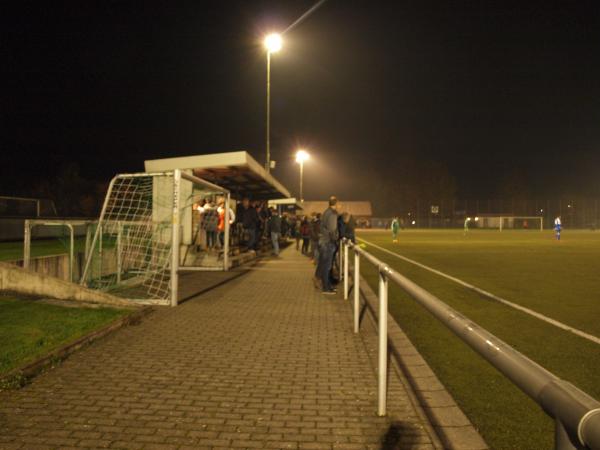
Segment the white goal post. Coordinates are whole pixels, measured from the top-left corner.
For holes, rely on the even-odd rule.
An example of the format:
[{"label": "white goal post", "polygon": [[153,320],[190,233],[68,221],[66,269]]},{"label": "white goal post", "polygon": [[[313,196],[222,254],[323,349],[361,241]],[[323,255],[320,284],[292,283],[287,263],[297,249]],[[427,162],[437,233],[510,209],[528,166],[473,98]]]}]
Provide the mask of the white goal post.
[{"label": "white goal post", "polygon": [[485,215],[483,216],[478,216],[477,226],[481,228],[495,228],[501,231],[505,229],[538,229],[543,232],[544,221],[542,216],[523,216],[501,215]]},{"label": "white goal post", "polygon": [[[194,176],[189,172],[177,169],[166,172],[119,174],[111,180],[98,223],[96,227],[81,279],[81,283],[96,289],[107,290],[114,294],[142,303],[177,305],[179,273],[185,270],[229,270],[230,192],[226,189]],[[223,224],[221,247],[201,252],[193,224],[205,202],[211,211],[212,224],[219,213]],[[218,214],[214,203],[220,204]],[[199,232],[200,223],[196,220]]]}]

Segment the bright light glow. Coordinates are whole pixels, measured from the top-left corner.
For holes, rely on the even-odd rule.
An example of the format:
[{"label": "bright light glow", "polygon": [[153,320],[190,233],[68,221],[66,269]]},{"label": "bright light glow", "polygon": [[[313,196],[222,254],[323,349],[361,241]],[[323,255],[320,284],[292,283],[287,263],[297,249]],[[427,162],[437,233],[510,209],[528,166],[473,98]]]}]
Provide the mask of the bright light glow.
[{"label": "bright light glow", "polygon": [[415,225],[416,223],[416,222],[414,219],[412,222],[412,225]]},{"label": "bright light glow", "polygon": [[479,220],[478,216],[477,218],[476,216],[474,220],[477,222]]},{"label": "bright light glow", "polygon": [[282,47],[282,39],[280,35],[276,33],[272,33],[272,34],[267,35],[264,41],[265,48],[266,48],[269,53],[274,53],[279,51]]},{"label": "bright light glow", "polygon": [[468,217],[467,216],[466,221],[471,221],[471,219],[472,218]]},{"label": "bright light glow", "polygon": [[308,152],[304,150],[301,149],[296,152],[296,162],[298,163],[302,163],[310,159],[310,156]]}]

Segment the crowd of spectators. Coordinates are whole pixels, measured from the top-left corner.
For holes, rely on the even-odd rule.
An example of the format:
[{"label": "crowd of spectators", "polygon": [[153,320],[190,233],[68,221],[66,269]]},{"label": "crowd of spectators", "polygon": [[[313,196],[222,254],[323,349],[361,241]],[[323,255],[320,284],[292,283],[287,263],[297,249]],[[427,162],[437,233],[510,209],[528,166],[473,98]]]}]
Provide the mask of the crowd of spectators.
[{"label": "crowd of spectators", "polygon": [[[268,208],[266,201],[251,201],[245,198],[229,211],[231,224],[230,233],[231,245],[242,250],[256,250],[271,247],[273,256],[279,256],[280,242],[292,239],[295,243],[296,250],[309,257],[316,266],[314,281],[316,287],[326,294],[334,294],[341,275],[337,257],[342,237],[355,241],[356,220],[350,214],[338,212],[339,205],[336,197],[332,196],[329,200],[327,209],[321,214],[317,213],[307,216],[284,213],[280,214],[276,208]],[[194,207],[195,214],[194,223],[195,234],[193,243],[209,252],[222,250],[224,243],[225,215],[225,199],[221,197],[204,199]]]}]

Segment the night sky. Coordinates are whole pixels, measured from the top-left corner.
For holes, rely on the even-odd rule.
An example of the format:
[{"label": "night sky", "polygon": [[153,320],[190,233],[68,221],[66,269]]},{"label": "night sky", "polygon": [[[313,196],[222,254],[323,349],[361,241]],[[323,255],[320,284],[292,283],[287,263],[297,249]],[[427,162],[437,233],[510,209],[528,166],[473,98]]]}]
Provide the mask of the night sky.
[{"label": "night sky", "polygon": [[[284,35],[284,47],[272,60],[272,158],[279,162],[274,174],[295,193],[299,179],[292,155],[298,147],[307,148],[315,158],[305,166],[305,198],[316,199],[333,193],[343,198],[366,199],[383,183],[390,190],[404,179],[448,179],[460,198],[486,198],[517,189],[535,196],[566,194],[600,196],[600,1],[402,1],[384,2],[329,0],[307,19]],[[261,164],[264,160],[266,56],[261,43],[266,32],[283,30],[315,3],[311,1],[279,1],[157,2],[3,2],[0,8],[0,120],[0,194],[25,192],[42,180],[49,180],[69,162],[76,162],[85,178],[102,181],[119,172],[142,171],[144,159],[247,149]]]}]

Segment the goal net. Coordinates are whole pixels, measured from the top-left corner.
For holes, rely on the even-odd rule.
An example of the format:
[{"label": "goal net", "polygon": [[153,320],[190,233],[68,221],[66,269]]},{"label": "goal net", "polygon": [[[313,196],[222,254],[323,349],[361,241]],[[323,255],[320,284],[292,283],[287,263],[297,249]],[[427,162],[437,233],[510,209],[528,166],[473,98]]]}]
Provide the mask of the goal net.
[{"label": "goal net", "polygon": [[205,205],[210,205],[213,219],[219,203],[223,209],[225,217],[229,217],[229,191],[183,172],[177,170],[170,172],[130,174],[121,174],[114,177],[110,184],[98,223],[95,228],[93,238],[80,282],[91,288],[110,291],[112,294],[145,303],[177,305],[178,275],[183,270],[228,270],[229,220],[225,221],[220,251],[212,258],[203,258],[210,250],[201,245],[198,239],[199,223],[193,219]]},{"label": "goal net", "polygon": [[478,216],[477,226],[481,228],[493,228],[498,229],[501,231],[505,229],[518,230],[543,230],[543,217],[539,216]]}]

